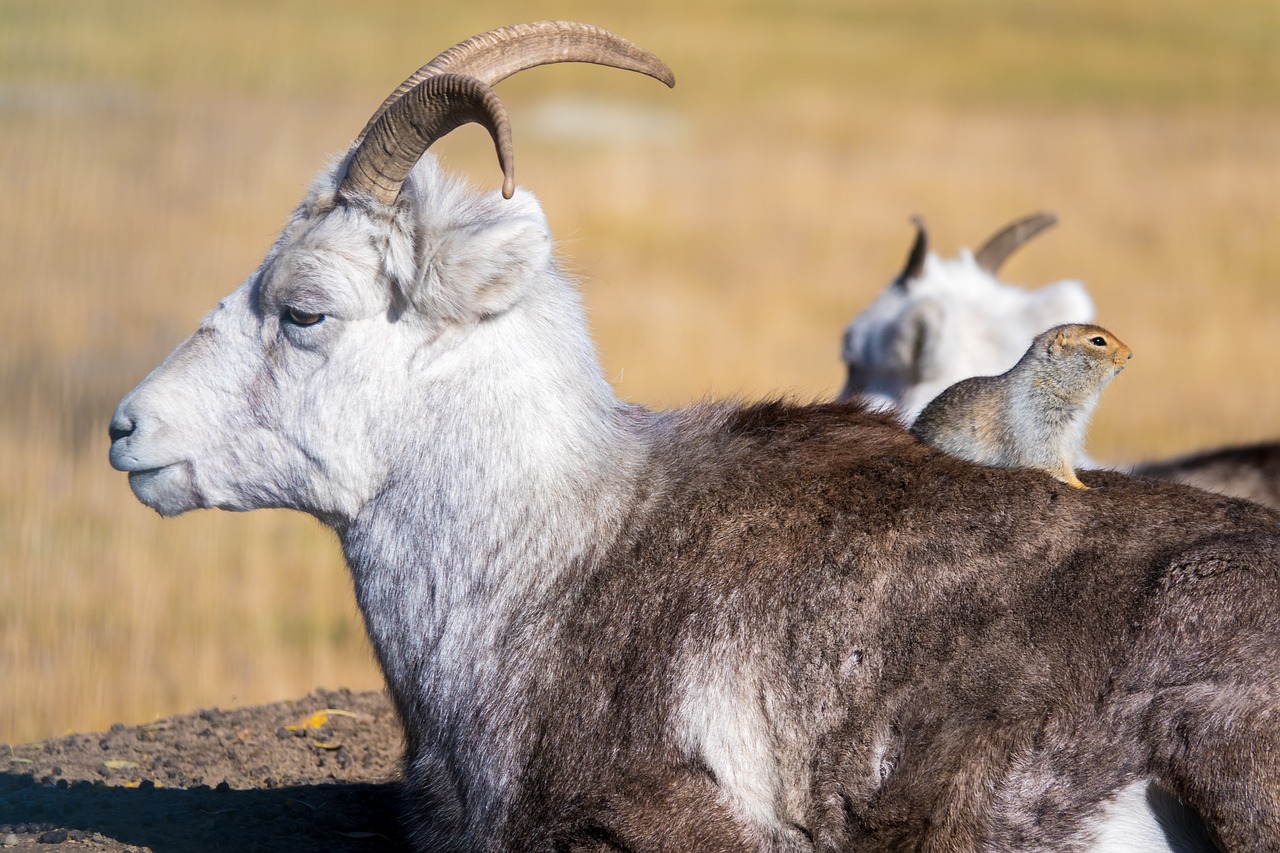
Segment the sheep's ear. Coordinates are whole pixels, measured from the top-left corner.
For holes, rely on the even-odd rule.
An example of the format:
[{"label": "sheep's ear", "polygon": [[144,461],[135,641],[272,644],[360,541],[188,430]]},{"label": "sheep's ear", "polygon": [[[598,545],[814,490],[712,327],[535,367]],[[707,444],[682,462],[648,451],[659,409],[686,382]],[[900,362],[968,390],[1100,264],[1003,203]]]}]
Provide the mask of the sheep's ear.
[{"label": "sheep's ear", "polygon": [[927,298],[916,302],[904,313],[894,340],[895,360],[909,367],[912,382],[917,384],[936,375],[941,354],[939,348],[945,316],[945,307],[937,299]]},{"label": "sheep's ear", "polygon": [[425,273],[413,301],[419,311],[457,321],[474,321],[503,313],[521,299],[530,284],[551,262],[552,242],[545,219],[534,215],[517,215],[481,223],[451,228],[425,247],[421,267]]},{"label": "sheep's ear", "polygon": [[1029,309],[1030,313],[1029,322],[1033,328],[1045,329],[1057,325],[1069,323],[1088,323],[1094,319],[1094,307],[1092,301],[1084,287],[1079,281],[1065,280],[1047,286],[1033,293]]}]

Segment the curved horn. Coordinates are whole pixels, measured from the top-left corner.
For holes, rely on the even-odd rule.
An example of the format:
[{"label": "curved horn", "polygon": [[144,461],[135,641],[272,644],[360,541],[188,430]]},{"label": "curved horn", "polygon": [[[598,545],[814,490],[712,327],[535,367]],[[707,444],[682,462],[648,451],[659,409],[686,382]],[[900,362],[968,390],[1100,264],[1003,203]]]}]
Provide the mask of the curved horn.
[{"label": "curved horn", "polygon": [[[641,72],[674,87],[674,75],[659,58],[628,41],[596,26],[569,22],[546,21],[499,28],[468,39],[444,52],[409,77],[383,102],[358,136],[339,195],[366,192],[388,203],[394,202],[409,171],[426,150],[437,139],[464,123],[474,120],[486,126],[494,138],[504,175],[503,196],[509,199],[514,191],[513,156],[505,111],[489,87],[516,72],[544,64],[563,62],[585,62]],[[445,108],[432,104],[428,92],[448,100]],[[454,81],[440,88],[430,82],[446,77]],[[461,111],[447,119],[453,109]]]},{"label": "curved horn", "polygon": [[893,283],[894,287],[904,288],[908,282],[922,275],[925,260],[928,250],[928,236],[922,216],[913,216],[912,220],[917,230],[916,236],[904,267]]},{"label": "curved horn", "polygon": [[503,195],[509,199],[515,189],[510,125],[499,98],[488,85],[472,77],[453,74],[441,74],[426,79],[411,89],[379,117],[351,157],[338,191],[340,198],[362,193],[372,195],[388,205],[394,203],[407,176],[423,153],[437,140],[463,124],[473,121],[484,126],[493,138],[504,176]]},{"label": "curved horn", "polygon": [[1027,241],[1042,231],[1056,224],[1057,218],[1054,214],[1045,212],[1032,214],[1011,223],[988,239],[974,256],[978,266],[995,277],[1000,267],[1014,251]]},{"label": "curved horn", "polygon": [[514,73],[541,65],[562,62],[585,62],[643,73],[673,87],[675,83],[674,75],[668,66],[652,53],[606,30],[587,24],[563,21],[542,21],[498,28],[470,38],[443,52],[419,69],[392,92],[373,115],[357,139],[361,140],[385,111],[406,93],[427,78],[443,73],[456,73],[475,77],[492,86]]}]

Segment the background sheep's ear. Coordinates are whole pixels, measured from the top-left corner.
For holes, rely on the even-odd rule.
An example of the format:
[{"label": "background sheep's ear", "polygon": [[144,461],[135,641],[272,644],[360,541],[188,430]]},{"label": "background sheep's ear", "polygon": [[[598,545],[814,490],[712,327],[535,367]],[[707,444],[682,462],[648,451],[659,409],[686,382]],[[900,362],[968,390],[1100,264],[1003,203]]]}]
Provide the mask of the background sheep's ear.
[{"label": "background sheep's ear", "polygon": [[1032,328],[1045,329],[1058,325],[1069,323],[1090,323],[1094,318],[1094,305],[1082,283],[1072,280],[1065,280],[1047,286],[1031,294],[1029,322]]},{"label": "background sheep's ear", "polygon": [[521,215],[470,225],[453,227],[425,250],[422,267],[425,271],[420,292],[413,301],[420,311],[458,321],[471,321],[503,313],[521,299],[527,287],[551,263],[552,243],[547,223],[541,216]]},{"label": "background sheep's ear", "polygon": [[915,302],[904,314],[898,326],[898,332],[893,342],[895,361],[908,366],[912,382],[917,384],[937,374],[941,355],[940,345],[945,317],[945,307],[939,300],[927,298]]}]

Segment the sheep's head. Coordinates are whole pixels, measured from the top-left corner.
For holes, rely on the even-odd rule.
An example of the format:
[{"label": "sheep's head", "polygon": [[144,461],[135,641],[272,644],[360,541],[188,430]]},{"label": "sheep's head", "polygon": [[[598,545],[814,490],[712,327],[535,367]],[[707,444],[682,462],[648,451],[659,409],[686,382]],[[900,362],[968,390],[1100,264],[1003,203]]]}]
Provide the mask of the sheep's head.
[{"label": "sheep's head", "polygon": [[[406,80],[376,112],[347,155],[319,177],[259,268],[202,321],[197,331],[120,403],[111,423],[111,464],[127,473],[139,500],[167,516],[204,506],[240,510],[264,507],[295,507],[339,525],[382,487],[403,459],[405,445],[390,434],[420,432],[426,417],[448,418],[445,401],[499,394],[497,377],[515,383],[536,342],[519,337],[559,334],[583,339],[575,295],[555,268],[550,235],[539,204],[529,193],[515,194],[509,126],[491,85],[519,70],[550,62],[582,61],[639,71],[674,85],[672,74],[659,59],[608,32],[580,24],[547,22],[493,30],[446,51]],[[483,124],[494,140],[504,175],[503,194],[479,195],[443,175],[425,150],[437,139],[467,121]]]},{"label": "sheep's head", "polygon": [[918,218],[916,238],[902,271],[868,308],[852,320],[844,332],[842,355],[848,369],[841,399],[862,395],[878,406],[899,408],[907,421],[913,420],[929,401],[948,386],[971,376],[1000,374],[1014,365],[1026,349],[1026,342],[1045,328],[1064,323],[1083,323],[1093,319],[1093,304],[1081,283],[1065,280],[1031,292],[1001,282],[996,274],[1013,249],[1056,221],[1051,215],[1037,214],[1012,223],[989,239],[976,254],[963,249],[958,258],[943,260],[929,250],[927,232]]}]

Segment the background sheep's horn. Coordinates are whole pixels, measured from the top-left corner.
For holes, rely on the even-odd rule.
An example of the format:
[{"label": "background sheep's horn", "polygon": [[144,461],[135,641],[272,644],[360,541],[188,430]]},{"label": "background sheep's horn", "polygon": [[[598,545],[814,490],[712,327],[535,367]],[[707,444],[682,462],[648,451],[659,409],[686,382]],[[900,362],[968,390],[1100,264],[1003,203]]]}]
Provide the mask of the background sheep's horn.
[{"label": "background sheep's horn", "polygon": [[917,233],[904,267],[892,284],[896,287],[905,287],[908,282],[917,278],[922,274],[925,260],[928,250],[928,234],[921,216],[913,216],[912,221],[917,229]]},{"label": "background sheep's horn", "polygon": [[454,74],[441,74],[430,77],[414,86],[378,118],[349,160],[345,175],[338,189],[339,198],[366,193],[387,204],[394,203],[407,176],[425,151],[437,140],[463,124],[474,121],[485,127],[493,138],[504,175],[503,195],[509,199],[515,189],[510,124],[496,93],[486,84],[472,77]]},{"label": "background sheep's horn", "polygon": [[1042,212],[1030,215],[1011,223],[988,239],[984,245],[975,253],[975,259],[978,265],[993,276],[997,274],[1000,267],[1017,248],[1042,231],[1056,224],[1057,218],[1053,213]]},{"label": "background sheep's horn", "polygon": [[[478,121],[488,127],[495,140],[504,174],[503,196],[510,198],[514,190],[513,156],[504,112],[494,97],[496,120],[490,123],[473,116],[450,125],[432,138],[413,130],[402,142],[398,134],[402,128],[424,123],[398,105],[413,92],[422,92],[424,83],[444,75],[471,78],[488,88],[516,72],[540,65],[563,62],[585,62],[640,72],[674,87],[674,74],[657,56],[608,31],[586,24],[558,21],[545,21],[499,28],[473,37],[441,53],[403,82],[375,112],[357,138],[356,149],[339,192],[369,192],[387,202],[393,202],[408,171],[400,177],[389,199],[385,198],[392,188],[389,176],[400,173],[402,163],[407,161],[410,169],[427,148],[419,146],[424,139],[427,145],[465,121]],[[384,124],[384,119],[393,109],[401,110],[402,119]],[[364,175],[352,179],[352,167],[358,164]],[[432,108],[428,114],[438,119],[439,111]],[[368,175],[376,173],[383,176],[372,182]],[[422,98],[415,97],[416,109],[420,109]]]}]

